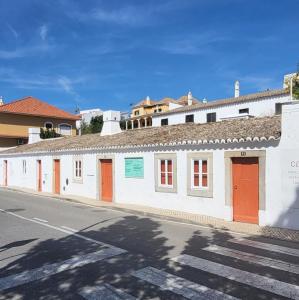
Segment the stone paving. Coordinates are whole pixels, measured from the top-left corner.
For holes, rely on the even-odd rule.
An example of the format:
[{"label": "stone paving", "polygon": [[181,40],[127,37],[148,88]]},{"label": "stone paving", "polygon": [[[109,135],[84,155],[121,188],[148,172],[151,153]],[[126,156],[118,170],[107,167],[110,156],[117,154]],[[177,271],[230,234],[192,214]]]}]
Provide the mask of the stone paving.
[{"label": "stone paving", "polygon": [[10,187],[6,189],[43,196],[66,200],[84,204],[97,207],[104,207],[108,209],[123,211],[129,213],[158,218],[184,223],[207,226],[218,230],[231,231],[253,235],[262,236],[284,240],[299,242],[299,231],[267,226],[260,226],[253,224],[235,222],[231,222],[216,218],[204,215],[201,215],[166,209],[154,208],[145,206],[130,204],[119,204],[100,201],[88,198],[69,195],[57,195],[49,193],[38,192],[28,189],[14,187]]}]

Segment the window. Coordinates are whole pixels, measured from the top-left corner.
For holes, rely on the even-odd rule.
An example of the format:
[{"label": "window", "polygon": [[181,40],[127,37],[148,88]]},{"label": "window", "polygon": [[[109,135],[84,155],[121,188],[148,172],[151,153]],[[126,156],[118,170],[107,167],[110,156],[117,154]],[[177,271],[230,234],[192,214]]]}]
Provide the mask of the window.
[{"label": "window", "polygon": [[161,161],[160,159],[160,185],[167,186],[172,186],[173,184],[173,164],[172,160],[166,160],[162,159]]},{"label": "window", "polygon": [[196,159],[192,160],[192,188],[199,188],[197,189],[203,188],[207,188],[208,186],[208,162],[205,158],[205,160],[201,160]]},{"label": "window", "polygon": [[239,109],[239,114],[249,114],[249,108],[244,108],[246,109]]},{"label": "window", "polygon": [[216,122],[216,113],[214,112],[212,113],[207,113],[207,123],[214,122]]},{"label": "window", "polygon": [[139,114],[139,110],[136,110],[134,113],[135,116],[138,116]]},{"label": "window", "polygon": [[44,127],[48,130],[53,129],[53,123],[51,122],[45,122]]},{"label": "window", "polygon": [[186,123],[193,123],[194,121],[194,115],[192,114],[190,115],[186,115],[185,120]]},{"label": "window", "polygon": [[22,145],[26,143],[26,140],[21,138],[20,138],[18,139],[17,140],[17,145]]},{"label": "window", "polygon": [[72,133],[72,126],[67,124],[60,124],[59,127],[61,136],[62,135],[71,135]]},{"label": "window", "polygon": [[175,193],[177,190],[177,173],[176,175],[177,170],[176,163],[177,165],[176,158],[176,154],[170,153],[158,153],[160,154],[155,154],[155,190],[158,192],[166,192]]},{"label": "window", "polygon": [[281,115],[282,111],[282,105],[284,104],[280,103],[276,103],[275,106],[275,114],[277,115]]},{"label": "window", "polygon": [[158,112],[162,112],[162,109],[160,108],[159,107]]},{"label": "window", "polygon": [[74,180],[77,181],[81,181],[82,179],[82,159],[77,157],[74,160],[74,169],[73,167],[74,173]]},{"label": "window", "polygon": [[164,118],[166,119],[161,119],[161,126],[165,126],[168,125],[168,118]]},{"label": "window", "polygon": [[27,169],[26,160],[22,160],[22,172],[24,176],[27,172]]},{"label": "window", "polygon": [[192,196],[205,197],[213,197],[213,154],[209,152],[194,152],[188,153],[187,158],[187,185],[188,183],[187,191],[188,195]]}]

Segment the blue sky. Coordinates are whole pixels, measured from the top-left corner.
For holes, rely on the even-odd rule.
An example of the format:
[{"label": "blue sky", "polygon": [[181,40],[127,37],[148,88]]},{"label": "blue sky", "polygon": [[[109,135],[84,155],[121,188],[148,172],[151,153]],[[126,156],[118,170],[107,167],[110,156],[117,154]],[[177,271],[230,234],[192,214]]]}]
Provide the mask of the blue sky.
[{"label": "blue sky", "polygon": [[32,0],[0,0],[0,93],[6,101],[32,95],[69,111],[74,111],[77,104],[81,109],[93,108],[129,110],[131,103],[135,103],[149,95],[151,99],[160,99],[164,97],[177,98],[191,90],[194,96],[210,100],[232,96],[234,80],[239,79],[241,84],[241,94],[281,87],[284,74],[296,71],[299,60],[298,18],[299,0],[274,1],[270,0],[129,0],[124,1],[120,0],[54,0],[50,1]]}]

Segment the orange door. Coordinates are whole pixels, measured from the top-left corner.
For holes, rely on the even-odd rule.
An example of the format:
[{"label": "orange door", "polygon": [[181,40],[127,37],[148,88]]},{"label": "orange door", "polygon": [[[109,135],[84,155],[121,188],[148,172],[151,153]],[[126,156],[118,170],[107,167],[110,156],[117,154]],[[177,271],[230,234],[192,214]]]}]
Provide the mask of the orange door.
[{"label": "orange door", "polygon": [[233,158],[233,169],[232,167],[233,175],[233,220],[235,221],[258,224],[259,197],[259,169],[258,158]]},{"label": "orange door", "polygon": [[37,177],[38,175],[37,184],[37,188],[38,192],[41,192],[42,190],[42,169],[41,160],[37,160]]},{"label": "orange door", "polygon": [[7,160],[4,160],[3,171],[4,176],[3,179],[3,185],[6,186],[8,185],[8,167]]},{"label": "orange door", "polygon": [[109,202],[112,202],[113,194],[113,179],[112,164],[112,160],[108,159],[105,159],[100,161],[101,173],[101,200]]},{"label": "orange door", "polygon": [[54,193],[56,194],[60,194],[60,160],[56,159],[54,161]]}]

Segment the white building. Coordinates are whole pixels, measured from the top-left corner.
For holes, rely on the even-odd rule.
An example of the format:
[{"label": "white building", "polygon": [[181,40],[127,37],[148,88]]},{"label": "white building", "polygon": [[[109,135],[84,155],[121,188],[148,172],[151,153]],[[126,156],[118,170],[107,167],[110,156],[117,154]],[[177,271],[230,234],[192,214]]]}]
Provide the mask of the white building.
[{"label": "white building", "polygon": [[209,102],[203,101],[194,105],[181,107],[153,115],[152,120],[152,125],[153,127],[168,125],[181,124],[191,122],[197,123],[216,122],[226,119],[243,117],[244,118],[269,116],[281,113],[281,105],[290,101],[290,96],[286,89],[277,90],[273,90],[240,96],[238,82],[236,82],[235,93],[235,97],[231,98],[217,100]]},{"label": "white building", "polygon": [[103,111],[101,109],[97,108],[95,109],[83,110],[79,113],[81,117],[81,120],[78,120],[76,125],[78,130],[81,126],[82,121],[88,125],[90,124],[92,118],[97,116],[101,116],[103,115]]},{"label": "white building", "polygon": [[[106,201],[144,205],[159,208],[163,208],[211,216],[227,220],[253,223],[288,228],[299,229],[299,103],[294,101],[282,107],[282,115],[277,116],[226,120],[218,122],[199,124],[182,124],[170,126],[146,128],[115,133],[115,119],[120,117],[112,112],[104,114],[107,135],[96,134],[64,138],[57,140],[25,145],[0,153],[0,183],[6,186],[26,188],[39,191],[81,196]],[[281,97],[288,97],[283,93]]]}]

